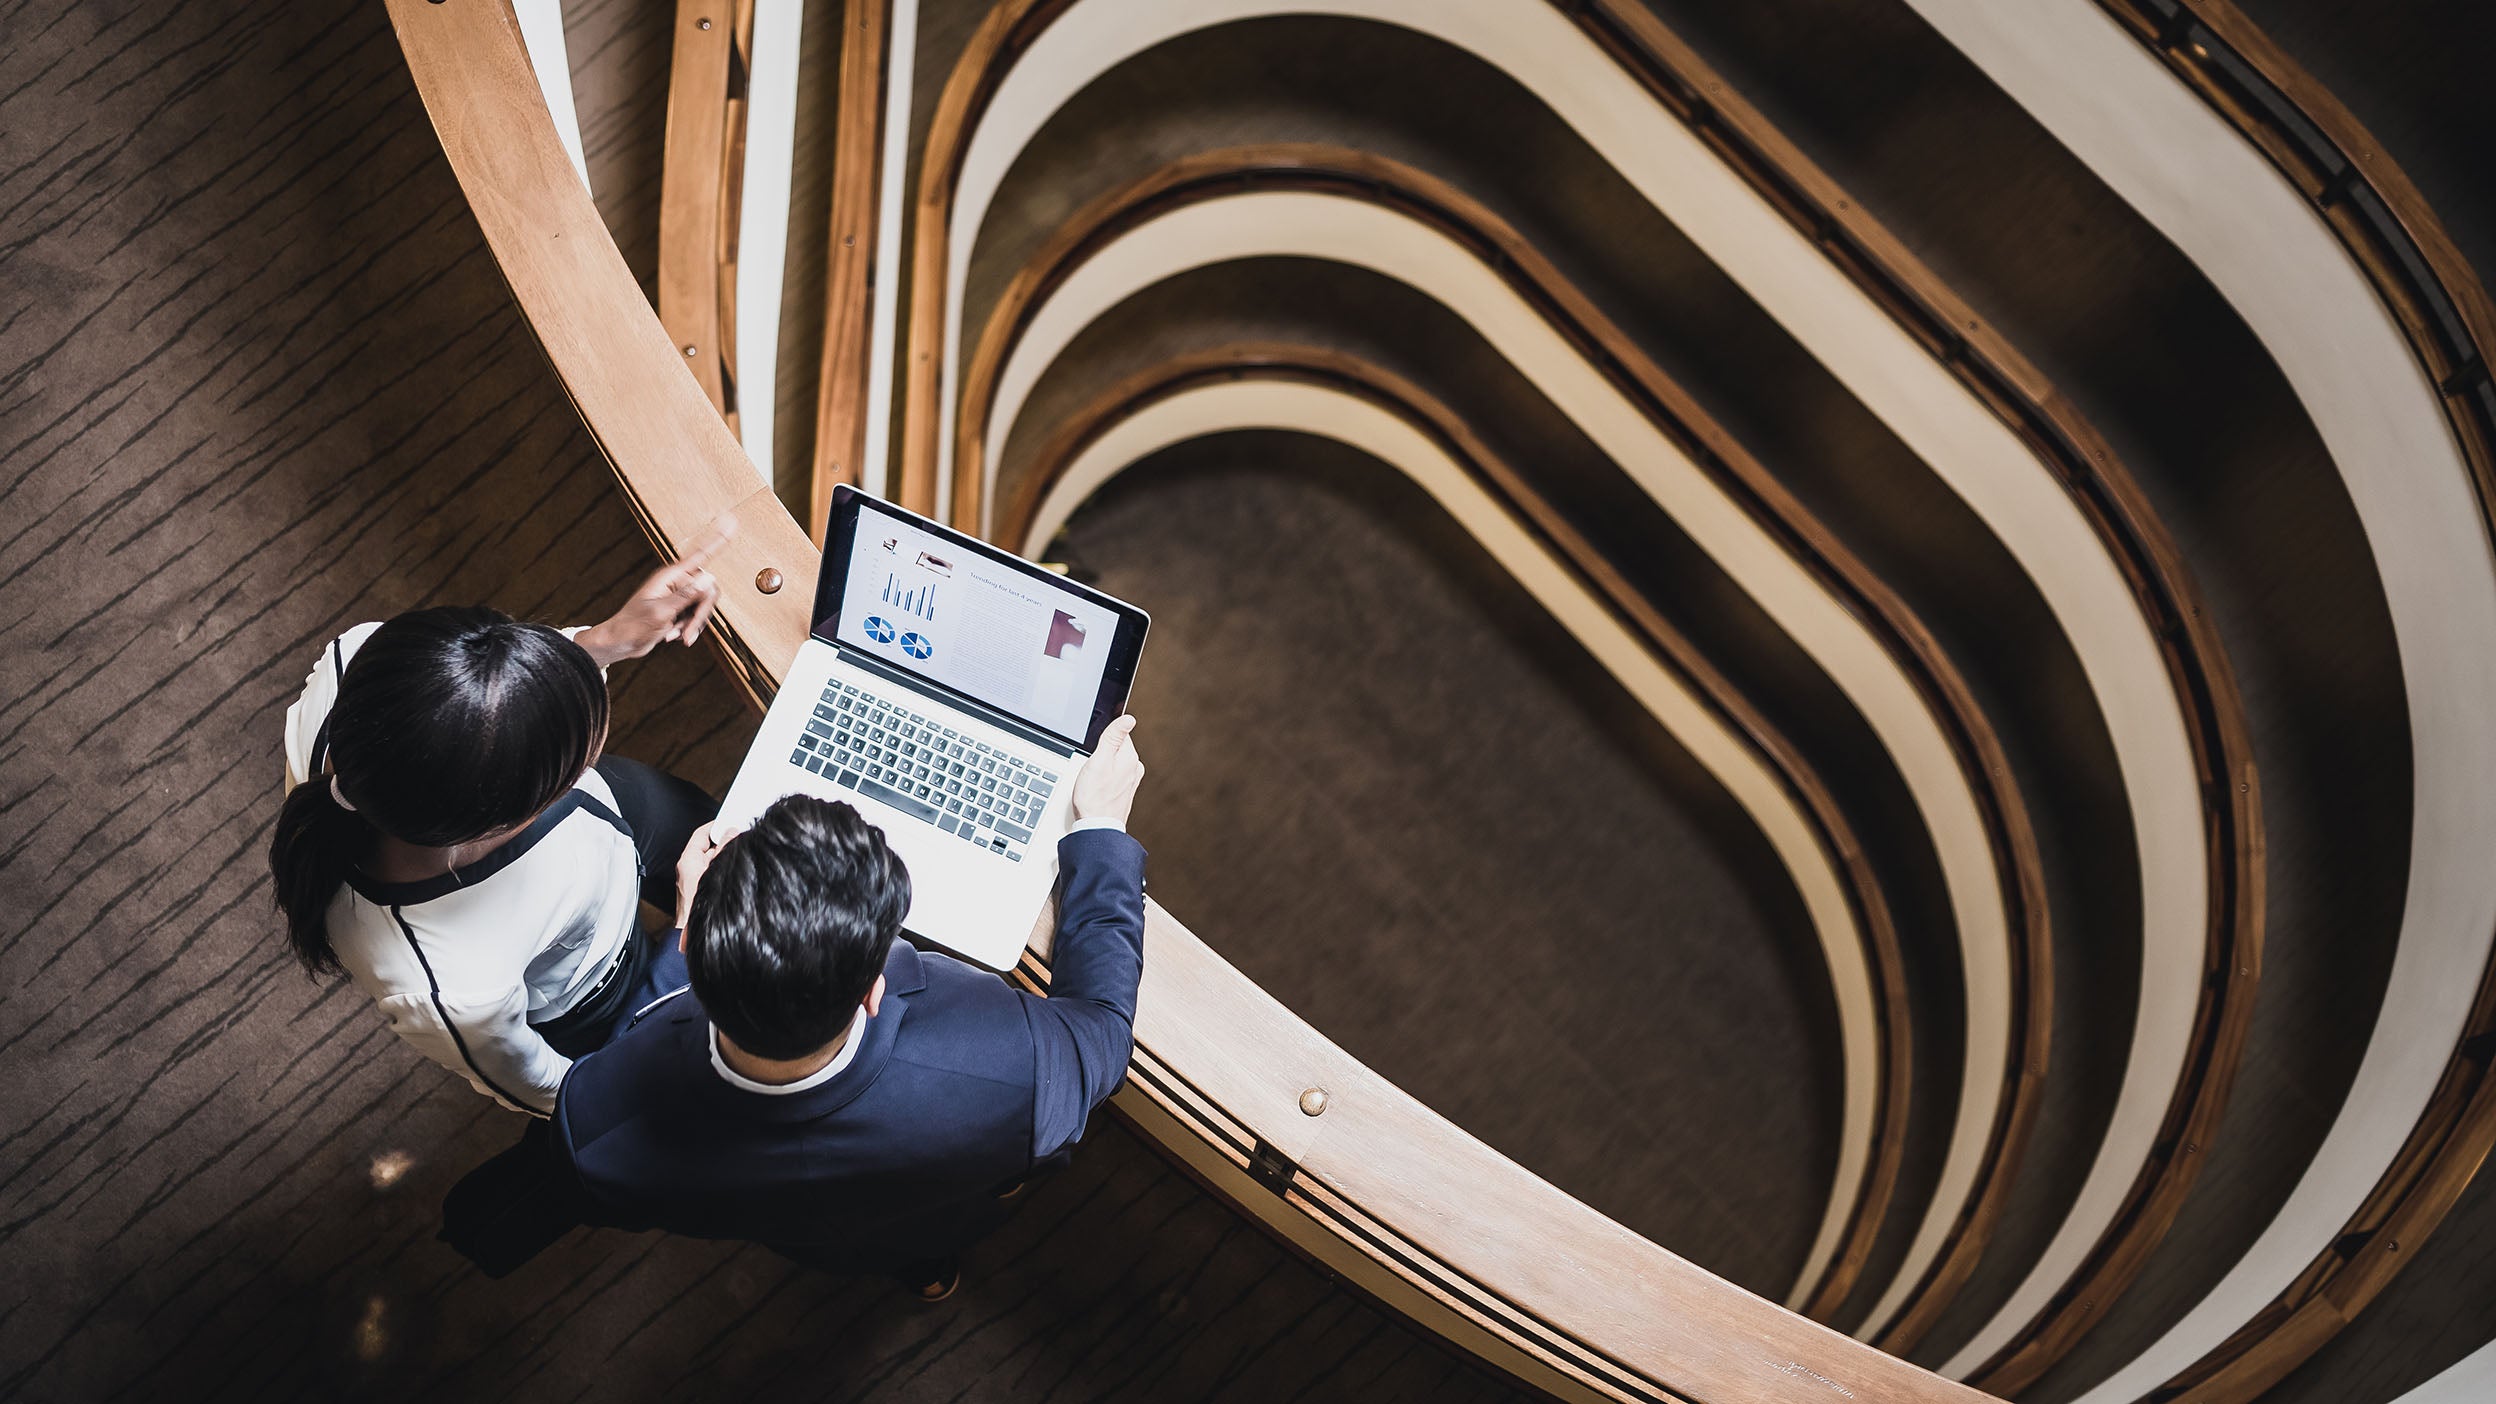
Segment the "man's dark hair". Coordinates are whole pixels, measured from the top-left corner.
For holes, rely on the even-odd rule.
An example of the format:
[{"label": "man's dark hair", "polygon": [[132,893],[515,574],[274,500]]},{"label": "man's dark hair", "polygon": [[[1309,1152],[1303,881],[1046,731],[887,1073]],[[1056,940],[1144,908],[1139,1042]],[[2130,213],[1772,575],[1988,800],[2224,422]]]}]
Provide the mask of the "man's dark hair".
[{"label": "man's dark hair", "polygon": [[881,973],[911,901],[910,876],[881,834],[850,805],[791,795],[770,806],[749,830],[724,845],[700,880],[685,929],[691,989],[711,1020],[737,1047],[759,1058],[786,1062],[817,1052],[839,1036]]}]

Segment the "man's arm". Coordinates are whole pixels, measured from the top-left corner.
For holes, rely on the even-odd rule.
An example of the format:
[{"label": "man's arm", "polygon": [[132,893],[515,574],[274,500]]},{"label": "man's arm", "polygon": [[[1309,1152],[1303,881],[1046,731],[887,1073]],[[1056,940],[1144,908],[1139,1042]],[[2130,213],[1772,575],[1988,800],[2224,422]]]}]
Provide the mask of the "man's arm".
[{"label": "man's arm", "polygon": [[1072,804],[1077,826],[1059,842],[1060,884],[1050,992],[1046,998],[1025,1000],[1036,1056],[1033,1160],[1045,1160],[1079,1140],[1092,1110],[1115,1090],[1127,1072],[1142,964],[1145,850],[1122,830],[1144,769],[1129,738],[1134,719],[1121,717],[1104,735],[1100,747],[1077,776]]}]

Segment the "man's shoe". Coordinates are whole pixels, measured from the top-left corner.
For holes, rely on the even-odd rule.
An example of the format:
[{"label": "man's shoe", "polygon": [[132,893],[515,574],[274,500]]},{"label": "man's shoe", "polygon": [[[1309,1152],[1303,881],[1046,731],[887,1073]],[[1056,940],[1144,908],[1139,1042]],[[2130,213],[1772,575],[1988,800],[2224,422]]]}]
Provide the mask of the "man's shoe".
[{"label": "man's shoe", "polygon": [[961,1274],[959,1266],[955,1265],[946,1269],[940,1277],[918,1285],[911,1289],[921,1303],[931,1305],[943,1302],[955,1293],[960,1284]]}]

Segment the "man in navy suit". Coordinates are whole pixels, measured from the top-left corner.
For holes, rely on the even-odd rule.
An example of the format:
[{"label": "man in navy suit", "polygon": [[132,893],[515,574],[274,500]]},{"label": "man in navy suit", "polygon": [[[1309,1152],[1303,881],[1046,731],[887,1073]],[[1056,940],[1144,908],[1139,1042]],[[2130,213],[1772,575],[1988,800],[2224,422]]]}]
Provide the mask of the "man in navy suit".
[{"label": "man in navy suit", "polygon": [[954,1290],[961,1252],[1005,1218],[1007,1200],[1031,1177],[1062,1162],[1127,1069],[1142,959],[1144,849],[1123,830],[1143,769],[1122,717],[1075,778],[1070,832],[1063,838],[1051,993],[1030,996],[969,965],[896,939],[910,900],[909,876],[880,833],[847,805],[791,796],[714,848],[698,834],[679,871],[688,988],[648,1006],[625,1033],[569,1070],[548,1128],[551,1148],[588,1223],[760,1242],[798,1260],[838,1271],[888,1273],[937,1301]]}]

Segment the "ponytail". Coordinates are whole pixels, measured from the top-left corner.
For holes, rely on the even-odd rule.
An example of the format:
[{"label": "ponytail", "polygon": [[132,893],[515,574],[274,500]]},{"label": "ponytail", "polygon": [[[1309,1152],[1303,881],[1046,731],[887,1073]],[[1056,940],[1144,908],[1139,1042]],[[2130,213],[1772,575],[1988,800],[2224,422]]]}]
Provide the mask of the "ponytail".
[{"label": "ponytail", "polygon": [[335,895],[372,841],[372,829],[334,799],[327,776],[317,773],[288,793],[277,819],[269,853],[278,905],[285,918],[291,950],[308,974],[317,977],[345,974],[327,931],[326,913]]}]

